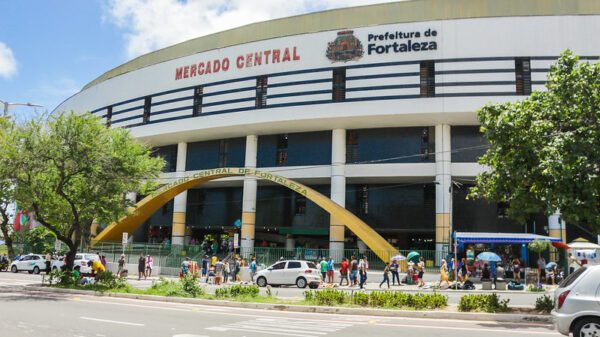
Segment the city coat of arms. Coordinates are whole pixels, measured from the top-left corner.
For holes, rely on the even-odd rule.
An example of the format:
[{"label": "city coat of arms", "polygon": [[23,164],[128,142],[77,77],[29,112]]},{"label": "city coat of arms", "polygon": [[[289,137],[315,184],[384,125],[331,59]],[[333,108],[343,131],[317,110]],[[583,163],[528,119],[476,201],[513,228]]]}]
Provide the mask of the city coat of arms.
[{"label": "city coat of arms", "polygon": [[362,44],[358,38],[354,36],[352,30],[339,31],[335,40],[328,43],[326,54],[327,58],[333,62],[346,62],[360,59],[364,53]]}]

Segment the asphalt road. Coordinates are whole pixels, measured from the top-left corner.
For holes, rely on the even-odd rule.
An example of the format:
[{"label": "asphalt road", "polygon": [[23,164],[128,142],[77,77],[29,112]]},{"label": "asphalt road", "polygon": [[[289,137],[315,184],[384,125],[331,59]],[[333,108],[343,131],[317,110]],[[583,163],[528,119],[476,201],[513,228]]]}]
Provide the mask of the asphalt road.
[{"label": "asphalt road", "polygon": [[119,336],[142,337],[248,337],[288,336],[307,337],[345,336],[349,337],[386,336],[422,337],[427,336],[459,337],[484,335],[490,337],[535,335],[540,336],[559,336],[549,324],[513,324],[469,321],[368,317],[370,316],[297,313],[170,303],[79,295],[62,294],[27,290],[18,286],[0,286],[0,335],[10,337],[42,336],[47,337],[115,337]]},{"label": "asphalt road", "polygon": [[[16,285],[41,284],[42,280],[42,275],[33,275],[21,272],[17,274],[0,272],[0,286],[5,285]],[[533,307],[537,298],[543,295],[538,293],[522,292],[510,292],[498,293],[502,299],[510,299],[509,305],[513,306],[524,306]],[[278,287],[272,289],[273,295],[282,298],[303,298],[303,293],[306,289],[299,289],[296,287]],[[449,297],[449,304],[458,304],[460,297],[469,292],[449,290],[442,292]],[[130,278],[129,282],[132,286],[143,289],[151,286],[153,280],[158,279],[154,277],[147,280],[137,281],[137,278]],[[401,287],[395,286],[391,290],[413,291],[417,291],[415,286],[405,286]],[[218,286],[207,285],[207,293],[213,293]],[[378,284],[370,283],[367,288],[373,290],[378,290]],[[358,288],[351,288],[343,287],[339,289],[355,290]],[[266,289],[260,289],[264,293]],[[550,292],[548,295],[552,295]]]}]

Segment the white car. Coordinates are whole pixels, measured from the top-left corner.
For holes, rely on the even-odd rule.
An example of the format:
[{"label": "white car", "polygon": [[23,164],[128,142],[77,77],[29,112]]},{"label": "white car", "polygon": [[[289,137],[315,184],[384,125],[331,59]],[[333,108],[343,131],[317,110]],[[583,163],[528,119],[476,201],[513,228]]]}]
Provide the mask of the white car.
[{"label": "white car", "polygon": [[[42,271],[46,271],[46,263],[44,255],[34,254],[30,254],[19,257],[20,259],[11,263],[10,270],[14,273],[21,271],[27,271],[30,273],[38,274]],[[51,263],[51,268],[54,269],[60,268],[63,264],[61,260],[53,259]]]},{"label": "white car", "polygon": [[264,287],[268,285],[295,285],[300,288],[304,288],[308,285],[312,289],[317,288],[321,282],[321,277],[315,264],[309,261],[293,260],[287,261],[279,261],[267,268],[256,273],[255,277],[256,283],[259,287]]},{"label": "white car", "polygon": [[574,337],[595,336],[600,336],[600,265],[596,266],[582,267],[567,277],[560,283],[559,287],[555,292],[555,309],[551,312],[555,319],[555,325],[560,333],[568,336],[571,331]]},{"label": "white car", "polygon": [[91,274],[92,270],[91,266],[88,266],[88,262],[98,260],[100,260],[100,258],[97,254],[85,253],[77,253],[74,260],[74,269],[78,269],[80,273],[84,275]]}]

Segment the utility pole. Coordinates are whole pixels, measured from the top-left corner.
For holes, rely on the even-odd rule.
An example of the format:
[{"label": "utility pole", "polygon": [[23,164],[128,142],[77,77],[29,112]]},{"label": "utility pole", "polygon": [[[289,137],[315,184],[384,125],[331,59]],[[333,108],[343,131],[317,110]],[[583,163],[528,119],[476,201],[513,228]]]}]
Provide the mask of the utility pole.
[{"label": "utility pole", "polygon": [[7,117],[8,115],[9,109],[14,106],[19,106],[38,107],[43,107],[42,105],[34,104],[29,102],[25,103],[21,103],[15,102],[11,103],[6,101],[0,100],[0,104],[4,105],[3,106],[3,117]]}]

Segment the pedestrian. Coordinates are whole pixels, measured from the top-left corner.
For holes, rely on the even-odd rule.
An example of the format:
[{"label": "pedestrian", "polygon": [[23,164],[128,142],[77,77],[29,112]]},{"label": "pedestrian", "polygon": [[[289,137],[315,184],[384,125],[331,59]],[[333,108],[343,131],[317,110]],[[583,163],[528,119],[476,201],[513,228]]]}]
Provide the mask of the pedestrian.
[{"label": "pedestrian", "polygon": [[538,270],[538,282],[540,283],[545,282],[546,278],[545,267],[546,269],[546,262],[544,257],[540,255],[537,262]]},{"label": "pedestrian", "polygon": [[484,268],[483,268],[481,280],[484,281],[491,281],[491,272],[489,267],[487,263],[485,265],[484,263]]},{"label": "pedestrian", "polygon": [[182,270],[181,274],[183,278],[184,277],[189,274],[190,268],[190,258],[188,257],[186,257],[182,263]]},{"label": "pedestrian", "polygon": [[348,277],[348,268],[349,266],[347,258],[343,258],[340,269],[340,286],[344,285],[343,284],[343,281],[346,280],[347,284],[345,285],[350,285],[350,283]]},{"label": "pedestrian", "polygon": [[418,287],[423,287],[425,286],[424,277],[425,267],[425,263],[423,257],[419,257],[419,262],[417,263],[418,281]]},{"label": "pedestrian", "polygon": [[121,277],[123,272],[124,272],[125,262],[125,255],[122,254],[119,259],[118,262],[118,268],[117,275],[119,278]]},{"label": "pedestrian", "polygon": [[461,283],[464,283],[468,278],[468,273],[466,259],[464,258],[462,258],[459,266],[460,272],[459,279]]},{"label": "pedestrian", "polygon": [[249,266],[251,281],[252,282],[254,282],[254,277],[257,271],[257,265],[254,257],[251,257],[251,262]]},{"label": "pedestrian", "polygon": [[320,269],[323,282],[327,281],[326,280],[326,278],[327,272],[328,264],[325,259],[325,257],[323,257],[320,263]]},{"label": "pedestrian", "polygon": [[512,263],[513,271],[513,276],[515,280],[515,282],[520,283],[520,277],[521,265],[520,260],[516,255],[513,259]]},{"label": "pedestrian", "polygon": [[446,260],[442,259],[440,269],[440,280],[438,286],[440,288],[442,287],[442,283],[444,283],[445,282],[448,287],[450,286],[448,278],[448,269]]},{"label": "pedestrian", "polygon": [[399,277],[399,265],[397,260],[395,259],[394,258],[391,262],[391,263],[389,266],[389,270],[392,276],[392,285],[395,285],[396,279],[397,281],[399,286],[401,283]]},{"label": "pedestrian", "polygon": [[209,261],[209,256],[205,254],[201,262],[202,277],[205,277],[208,271]]},{"label": "pedestrian", "polygon": [[228,281],[230,273],[230,265],[228,261],[229,260],[225,260],[224,262],[223,279],[223,283],[228,283]]},{"label": "pedestrian", "polygon": [[351,256],[350,269],[350,276],[351,286],[356,286],[358,283],[358,262],[355,256],[353,255]]},{"label": "pedestrian", "polygon": [[386,263],[386,264],[383,271],[383,280],[380,284],[379,287],[380,289],[382,285],[387,282],[387,286],[389,290],[390,287],[389,274],[390,263]]},{"label": "pedestrian", "polygon": [[363,257],[360,261],[358,266],[360,277],[360,289],[363,289],[367,279],[368,265],[367,257],[363,255]]},{"label": "pedestrian", "polygon": [[222,259],[219,259],[215,266],[215,285],[220,285],[223,279],[224,268],[224,264],[222,261]]},{"label": "pedestrian", "polygon": [[334,261],[332,257],[330,256],[328,261],[327,264],[327,271],[328,283],[334,283]]},{"label": "pedestrian", "polygon": [[149,255],[147,255],[146,266],[146,275],[147,277],[151,277],[153,266],[153,258]]},{"label": "pedestrian", "polygon": [[51,267],[52,257],[50,253],[47,253],[45,257],[45,262],[46,272],[48,275],[51,271]]},{"label": "pedestrian", "polygon": [[581,263],[571,254],[573,253],[569,253],[568,262],[569,260],[569,274],[571,274],[575,272],[580,266],[581,268]]},{"label": "pedestrian", "polygon": [[146,273],[145,275],[146,267],[146,259],[143,252],[141,252],[138,261],[138,282],[143,276],[145,280],[146,278]]},{"label": "pedestrian", "polygon": [[100,257],[100,261],[105,268],[106,268],[106,257],[107,256],[103,255],[101,256]]}]

